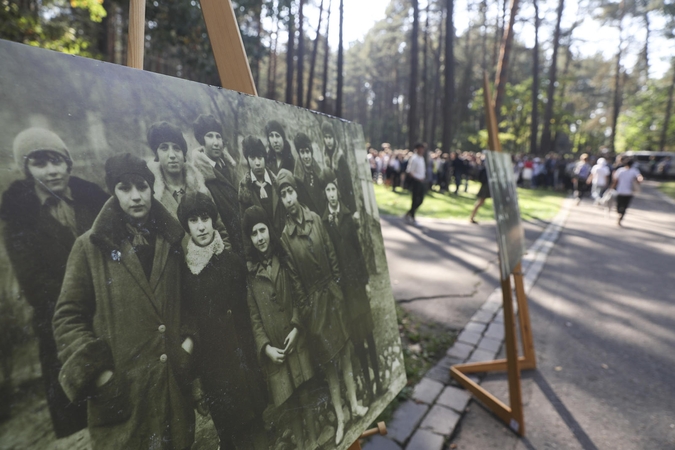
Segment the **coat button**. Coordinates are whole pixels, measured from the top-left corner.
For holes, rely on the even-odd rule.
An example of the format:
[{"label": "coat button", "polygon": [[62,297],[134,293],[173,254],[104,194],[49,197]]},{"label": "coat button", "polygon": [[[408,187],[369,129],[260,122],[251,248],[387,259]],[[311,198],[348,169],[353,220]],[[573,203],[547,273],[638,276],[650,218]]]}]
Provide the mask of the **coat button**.
[{"label": "coat button", "polygon": [[232,310],[227,310],[227,315],[230,316],[232,315]]},{"label": "coat button", "polygon": [[158,330],[160,333],[164,333],[166,330],[166,326],[164,324],[160,324],[162,325],[159,325]]},{"label": "coat button", "polygon": [[166,362],[168,358],[166,354],[162,354],[159,359],[162,363],[165,363]]}]

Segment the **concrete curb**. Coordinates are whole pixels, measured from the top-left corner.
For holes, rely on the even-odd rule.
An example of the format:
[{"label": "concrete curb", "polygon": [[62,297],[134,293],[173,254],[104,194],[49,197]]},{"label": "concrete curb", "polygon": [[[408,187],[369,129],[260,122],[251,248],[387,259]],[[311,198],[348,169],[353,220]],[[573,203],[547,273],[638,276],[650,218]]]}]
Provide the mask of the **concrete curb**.
[{"label": "concrete curb", "polygon": [[[502,299],[501,288],[497,288],[489,296],[486,301],[470,320],[458,336],[456,341],[443,358],[425,374],[424,378],[414,387],[412,399],[404,403],[394,412],[393,419],[387,426],[389,432],[387,436],[376,436],[364,446],[364,450],[440,450],[448,439],[454,432],[471,398],[470,394],[450,379],[449,366],[466,362],[476,362],[493,360],[500,351],[504,338]],[[559,212],[536,241],[527,251],[522,260],[525,290],[528,293],[541,273],[548,257],[563,229],[573,203],[573,199],[566,199]],[[479,377],[471,376],[475,381],[480,382]]]}]

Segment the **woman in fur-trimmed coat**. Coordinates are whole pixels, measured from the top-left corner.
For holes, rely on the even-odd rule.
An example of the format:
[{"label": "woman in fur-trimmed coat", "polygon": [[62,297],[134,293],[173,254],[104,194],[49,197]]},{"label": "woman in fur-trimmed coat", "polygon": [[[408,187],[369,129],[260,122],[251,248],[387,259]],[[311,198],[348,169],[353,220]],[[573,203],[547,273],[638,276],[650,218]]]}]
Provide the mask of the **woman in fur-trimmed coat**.
[{"label": "woman in fur-trimmed coat", "polygon": [[[161,204],[152,198],[150,191],[154,178],[143,161],[129,154],[112,156],[106,163],[106,183],[115,196],[108,200],[89,231],[77,239],[69,258],[65,277],[53,320],[55,337],[63,365],[59,381],[72,401],[87,400],[89,431],[93,449],[189,449],[194,441],[194,414],[191,395],[191,353],[194,343],[194,328],[185,322],[181,310],[181,278],[183,229]],[[123,188],[134,195],[134,189],[145,193],[130,207],[118,191]],[[147,212],[141,223],[125,210],[138,215],[141,208]]]}]

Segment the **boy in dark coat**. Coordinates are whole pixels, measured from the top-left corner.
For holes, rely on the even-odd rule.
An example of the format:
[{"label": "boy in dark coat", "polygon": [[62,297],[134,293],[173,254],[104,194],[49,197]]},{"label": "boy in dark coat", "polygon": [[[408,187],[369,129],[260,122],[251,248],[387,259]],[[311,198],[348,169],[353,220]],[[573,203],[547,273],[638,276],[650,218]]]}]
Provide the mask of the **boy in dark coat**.
[{"label": "boy in dark coat", "polygon": [[[243,154],[249,166],[249,170],[240,183],[238,197],[242,219],[246,210],[254,205],[263,209],[268,217],[274,233],[280,237],[285,223],[285,210],[274,187],[276,177],[267,167],[267,151],[262,141],[252,136],[247,136],[242,143]],[[250,241],[244,232],[244,238],[247,242],[246,247]]]},{"label": "boy in dark coat", "polygon": [[[383,393],[383,389],[379,374],[379,363],[373,333],[374,327],[369,296],[369,276],[358,236],[358,229],[351,212],[340,200],[337,180],[332,171],[325,171],[322,183],[327,201],[327,206],[322,216],[322,220],[334,246],[339,268],[341,273],[340,284],[344,294],[346,309],[345,323],[353,345],[355,353],[359,360],[369,396],[373,397],[373,386],[370,375],[369,368],[373,368],[375,386],[379,395]],[[364,348],[367,342],[368,349]]]},{"label": "boy in dark coat", "polygon": [[187,193],[178,208],[178,216],[182,226],[192,236],[185,255],[186,265],[183,270],[183,310],[198,324],[197,331],[200,340],[195,354],[197,373],[205,392],[205,403],[209,410],[219,437],[222,449],[234,449],[249,450],[266,448],[266,437],[262,422],[262,412],[266,406],[264,383],[257,358],[250,313],[248,305],[247,270],[244,261],[232,252],[225,249],[220,234],[212,227],[216,217],[216,207],[210,198],[202,193]]},{"label": "boy in dark coat", "polygon": [[268,151],[268,169],[276,175],[282,169],[293,171],[295,162],[291,151],[291,147],[286,137],[286,134],[280,122],[273,120],[266,123],[265,132],[269,146]]},{"label": "boy in dark coat", "polygon": [[306,206],[319,215],[323,213],[326,207],[326,201],[321,184],[322,170],[314,158],[313,153],[313,146],[309,137],[303,133],[298,133],[294,139],[294,144],[300,158],[296,161],[294,174],[297,180],[298,188],[299,201]]},{"label": "boy in dark coat", "polygon": [[33,309],[33,327],[38,340],[40,360],[47,401],[54,431],[58,439],[67,436],[87,426],[86,417],[86,403],[71,403],[59,384],[58,375],[61,368],[53,335],[52,319],[64,276],[68,257],[76,238],[88,230],[91,226],[108,196],[99,186],[71,175],[72,160],[64,142],[53,132],[38,128],[31,128],[19,133],[14,142],[14,155],[17,166],[26,175],[25,179],[13,182],[3,195],[0,216],[5,222],[5,243],[10,260],[23,294]]},{"label": "boy in dark coat", "polygon": [[89,432],[93,449],[189,449],[194,441],[194,413],[191,394],[191,355],[194,344],[194,328],[184,320],[181,310],[181,268],[183,261],[181,241],[185,233],[177,220],[151,195],[154,177],[143,160],[126,152],[112,157],[106,162],[106,184],[114,196],[106,203],[89,231],[76,240],[71,253],[53,321],[55,337],[63,365],[59,381],[72,401],[87,399]]}]

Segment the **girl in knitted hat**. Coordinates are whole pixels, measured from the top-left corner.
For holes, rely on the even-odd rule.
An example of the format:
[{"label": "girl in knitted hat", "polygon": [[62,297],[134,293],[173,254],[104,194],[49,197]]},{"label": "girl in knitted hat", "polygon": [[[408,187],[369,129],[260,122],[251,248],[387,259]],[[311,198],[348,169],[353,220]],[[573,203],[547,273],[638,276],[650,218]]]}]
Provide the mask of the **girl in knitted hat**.
[{"label": "girl in knitted hat", "polygon": [[277,176],[277,188],[287,212],[286,224],[282,237],[282,244],[288,255],[289,266],[299,293],[298,303],[307,332],[312,358],[325,372],[333,405],[337,420],[335,443],[339,444],[344,436],[345,419],[342,409],[340,390],[339,372],[343,376],[353,417],[364,416],[369,409],[357,403],[356,389],[351,360],[351,347],[345,325],[344,297],[337,281],[341,277],[333,244],[319,216],[298,201],[297,186],[295,179],[289,171],[282,169]]},{"label": "girl in knitted hat", "polygon": [[190,391],[190,374],[195,335],[181,313],[181,267],[183,263],[181,244],[184,233],[179,223],[152,195],[154,177],[143,160],[129,153],[115,155],[106,161],[106,183],[113,196],[106,202],[91,229],[76,240],[70,255],[53,322],[59,357],[63,363],[59,381],[72,401],[87,400],[90,437],[93,449],[146,448],[189,449],[194,441],[194,413]]},{"label": "girl in knitted hat", "polygon": [[178,217],[182,226],[192,236],[185,255],[186,265],[183,272],[183,310],[197,325],[199,344],[195,351],[196,374],[199,378],[204,391],[203,404],[208,408],[223,449],[258,449],[267,448],[265,431],[262,425],[262,412],[266,406],[264,385],[256,353],[247,298],[247,272],[245,262],[231,251],[225,249],[219,233],[213,226],[217,215],[216,206],[209,196],[200,192],[192,192],[185,195],[178,208]]},{"label": "girl in knitted hat", "polygon": [[282,168],[293,172],[295,163],[290,144],[286,138],[286,134],[280,122],[273,120],[266,123],[265,132],[269,144],[268,157],[268,168],[276,175]]},{"label": "girl in knitted hat", "polygon": [[298,447],[307,449],[316,442],[314,412],[305,383],[314,376],[307,344],[305,327],[302,323],[298,299],[285,252],[271,225],[269,217],[261,207],[253,206],[244,211],[244,235],[252,242],[248,265],[249,295],[248,299],[256,345],[256,351],[267,380],[268,391],[281,423],[289,423]]}]

